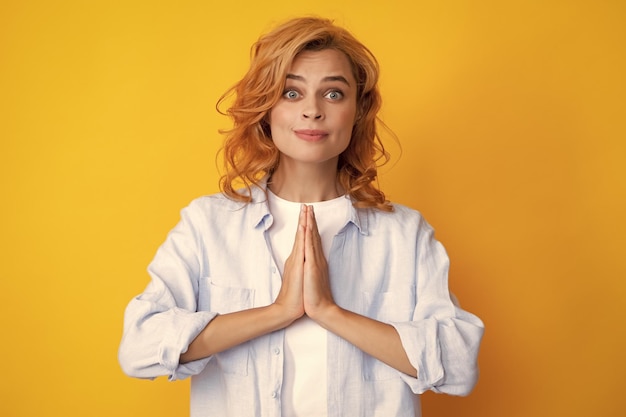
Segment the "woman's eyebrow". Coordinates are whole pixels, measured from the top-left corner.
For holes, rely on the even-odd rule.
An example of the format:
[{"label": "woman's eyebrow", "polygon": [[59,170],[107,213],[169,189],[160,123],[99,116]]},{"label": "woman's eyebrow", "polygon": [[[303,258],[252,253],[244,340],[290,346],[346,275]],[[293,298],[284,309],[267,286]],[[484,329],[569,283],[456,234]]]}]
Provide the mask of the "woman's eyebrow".
[{"label": "woman's eyebrow", "polygon": [[[344,83],[348,86],[350,86],[350,84],[344,76],[338,75],[334,76],[327,76],[322,79],[322,82],[337,81]],[[305,81],[305,78],[302,76],[294,74],[287,74],[286,79],[290,79],[300,81]]]}]

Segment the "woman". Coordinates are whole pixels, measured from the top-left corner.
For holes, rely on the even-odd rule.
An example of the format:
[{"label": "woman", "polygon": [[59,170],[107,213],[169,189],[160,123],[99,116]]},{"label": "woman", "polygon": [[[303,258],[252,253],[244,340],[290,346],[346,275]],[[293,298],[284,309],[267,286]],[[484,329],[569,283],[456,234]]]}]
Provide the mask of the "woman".
[{"label": "woman", "polygon": [[[149,269],[153,281],[128,305],[119,356],[122,367],[128,375],[147,379],[167,374],[171,380],[191,377],[191,416],[420,416],[419,394],[427,390],[462,395],[469,393],[477,379],[477,354],[483,330],[481,320],[453,305],[447,286],[448,258],[442,246],[433,237],[433,231],[416,210],[389,203],[375,184],[377,160],[387,156],[375,130],[381,101],[377,85],[379,67],[370,52],[349,33],[326,19],[302,18],[289,21],[263,37],[254,46],[250,70],[234,88],[235,102],[228,112],[234,121],[223,148],[227,171],[221,181],[223,193],[197,199],[182,211],[182,218],[159,249]],[[244,182],[240,191],[232,184]]]}]

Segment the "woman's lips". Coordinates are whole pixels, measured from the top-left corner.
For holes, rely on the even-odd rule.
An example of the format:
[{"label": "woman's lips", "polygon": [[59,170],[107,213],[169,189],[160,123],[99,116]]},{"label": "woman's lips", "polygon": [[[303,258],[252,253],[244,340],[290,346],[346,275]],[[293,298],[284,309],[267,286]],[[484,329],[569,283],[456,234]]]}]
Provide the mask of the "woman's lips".
[{"label": "woman's lips", "polygon": [[295,135],[301,139],[312,142],[321,140],[328,136],[328,132],[322,130],[304,129],[294,130]]}]

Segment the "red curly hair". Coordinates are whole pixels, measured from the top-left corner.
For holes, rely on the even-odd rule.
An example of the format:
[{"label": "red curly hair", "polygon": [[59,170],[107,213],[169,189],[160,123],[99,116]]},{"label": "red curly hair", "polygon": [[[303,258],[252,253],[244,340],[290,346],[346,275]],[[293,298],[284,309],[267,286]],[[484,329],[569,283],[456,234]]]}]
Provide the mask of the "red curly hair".
[{"label": "red curly hair", "polygon": [[[379,69],[377,61],[370,51],[346,30],[335,25],[331,20],[313,17],[305,17],[291,20],[279,26],[259,39],[252,47],[250,68],[243,78],[220,98],[217,104],[218,111],[227,98],[234,96],[234,104],[224,113],[233,119],[233,129],[220,131],[227,136],[222,151],[224,157],[225,173],[220,180],[221,190],[230,198],[243,202],[251,202],[250,186],[258,184],[263,177],[273,172],[279,161],[279,152],[272,141],[268,119],[269,112],[282,96],[287,73],[299,52],[333,49],[343,52],[347,56],[357,83],[357,118],[348,147],[339,157],[337,177],[339,184],[346,190],[356,208],[375,208],[385,211],[393,211],[393,207],[376,185],[378,167],[389,161],[389,157],[379,136],[377,126],[386,127],[377,115],[381,107],[381,98],[378,87]],[[248,193],[238,192],[234,185],[243,182]]]}]

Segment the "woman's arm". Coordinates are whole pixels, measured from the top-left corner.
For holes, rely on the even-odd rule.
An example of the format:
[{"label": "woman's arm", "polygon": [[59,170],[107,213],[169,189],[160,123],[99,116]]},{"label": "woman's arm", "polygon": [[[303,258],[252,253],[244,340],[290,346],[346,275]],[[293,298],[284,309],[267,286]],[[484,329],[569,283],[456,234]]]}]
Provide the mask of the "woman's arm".
[{"label": "woman's arm", "polygon": [[358,314],[341,308],[334,302],[330,288],[327,263],[322,250],[322,245],[312,206],[307,206],[306,211],[305,256],[304,273],[304,306],[306,314],[324,328],[343,338],[365,352],[392,367],[410,376],[417,377],[417,370],[412,366],[404,349],[399,335],[393,326]]},{"label": "woman's arm", "polygon": [[304,314],[302,281],[304,260],[306,211],[304,206],[300,213],[299,222],[292,252],[286,261],[281,288],[276,300],[269,306],[254,308],[217,316],[205,327],[191,343],[186,352],[182,353],[179,362],[184,363],[204,358],[238,345],[252,339],[286,327]]},{"label": "woman's arm", "polygon": [[320,312],[313,318],[318,324],[348,341],[366,353],[394,368],[414,378],[418,378],[418,372],[412,365],[402,345],[400,337],[395,328],[390,325],[335,306]]},{"label": "woman's arm", "polygon": [[334,302],[330,288],[328,266],[321,250],[321,243],[312,209],[309,209],[305,241],[304,302],[306,314],[325,328],[348,341],[363,351],[401,372],[404,380],[416,394],[429,390],[456,395],[466,395],[473,389],[478,377],[477,356],[484,327],[479,318],[458,308],[452,303],[447,286],[447,257],[442,246],[434,240],[431,228],[423,222],[424,229],[416,241],[418,257],[416,261],[417,291],[423,297],[414,310],[412,320],[387,324],[343,309]]},{"label": "woman's arm", "polygon": [[180,357],[180,363],[185,363],[204,358],[238,345],[247,341],[287,326],[293,321],[281,306],[274,304],[268,306],[249,309],[217,316],[202,330],[189,346],[186,352],[182,353]]}]

